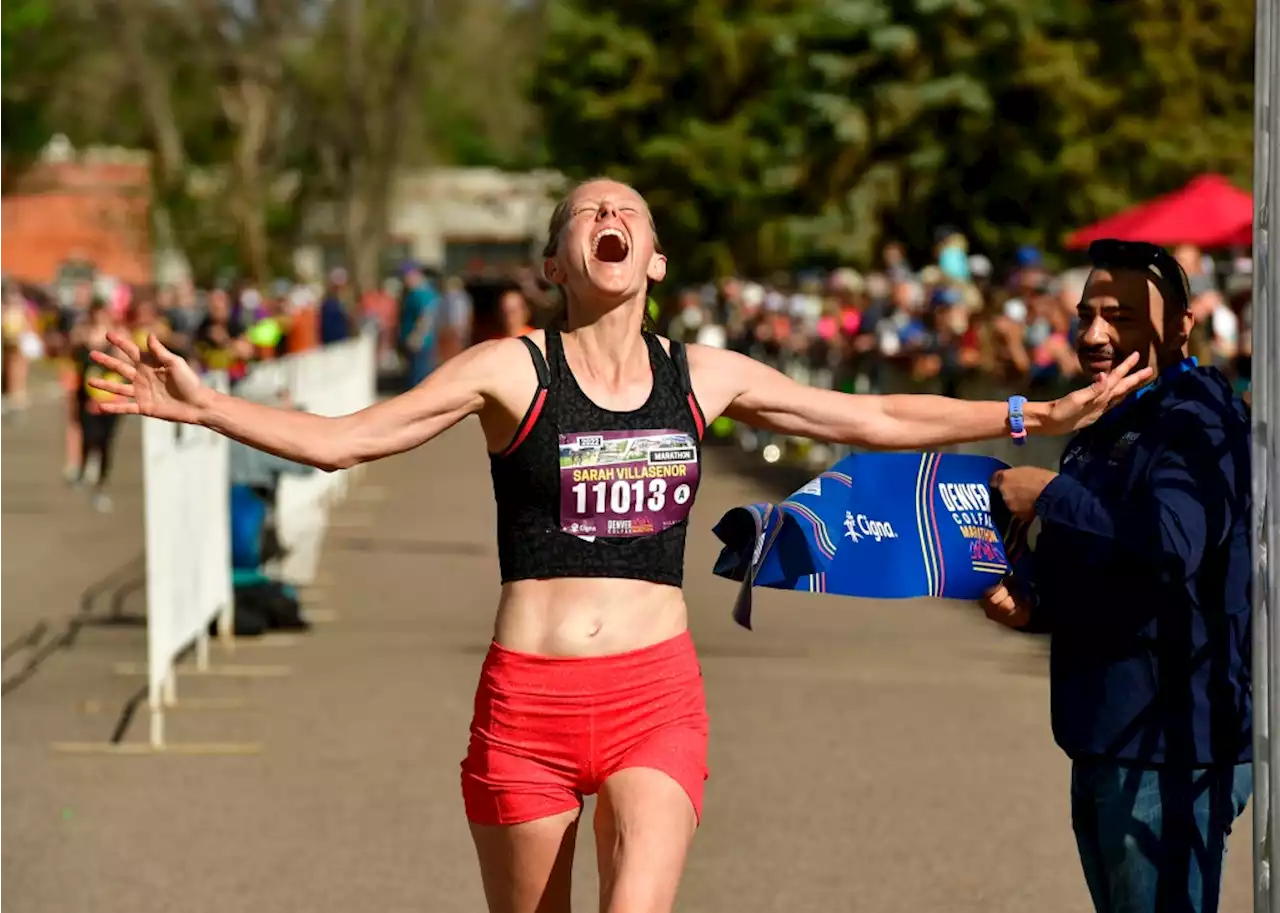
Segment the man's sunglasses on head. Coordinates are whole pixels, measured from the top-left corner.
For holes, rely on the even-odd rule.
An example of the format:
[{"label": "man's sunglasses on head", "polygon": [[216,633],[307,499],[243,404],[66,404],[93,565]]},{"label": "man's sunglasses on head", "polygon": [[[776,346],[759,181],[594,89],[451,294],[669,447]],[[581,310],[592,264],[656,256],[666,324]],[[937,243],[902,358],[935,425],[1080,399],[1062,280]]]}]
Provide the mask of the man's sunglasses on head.
[{"label": "man's sunglasses on head", "polygon": [[1186,275],[1176,260],[1165,248],[1149,242],[1100,239],[1089,244],[1087,256],[1094,267],[1105,269],[1129,269],[1150,273],[1165,297],[1179,302],[1184,308],[1189,306],[1189,289]]}]

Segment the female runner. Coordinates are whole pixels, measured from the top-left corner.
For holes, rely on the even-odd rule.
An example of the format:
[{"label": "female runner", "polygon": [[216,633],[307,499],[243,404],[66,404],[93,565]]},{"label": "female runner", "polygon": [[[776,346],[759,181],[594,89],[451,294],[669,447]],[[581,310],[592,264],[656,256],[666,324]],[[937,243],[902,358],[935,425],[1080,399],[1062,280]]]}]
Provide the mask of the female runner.
[{"label": "female runner", "polygon": [[[804,387],[761,364],[725,349],[675,345],[642,330],[648,285],[663,280],[666,266],[646,202],[627,185],[601,179],[578,185],[552,214],[544,268],[568,303],[563,328],[481,343],[449,361],[416,388],[357,413],[333,418],[278,410],[211,391],[154,337],[146,358],[126,336],[113,339],[126,357],[93,356],[130,382],[94,384],[126,398],[103,408],[202,425],[276,455],[332,471],[416,448],[470,415],[478,415],[487,440],[498,514],[498,545],[503,586],[492,643],[481,674],[461,786],[489,905],[494,913],[549,913],[568,909],[572,854],[583,794],[594,794],[602,912],[670,911],[702,804],[708,730],[701,673],[687,627],[681,584],[687,520],[701,469],[699,438],[708,421],[720,415],[782,433],[886,449],[926,448],[1009,434],[1006,403],[957,401],[933,396],[855,396]],[[1149,377],[1129,361],[1088,388],[1051,403],[1028,403],[1024,421],[1030,433],[1059,434],[1088,424]]]}]

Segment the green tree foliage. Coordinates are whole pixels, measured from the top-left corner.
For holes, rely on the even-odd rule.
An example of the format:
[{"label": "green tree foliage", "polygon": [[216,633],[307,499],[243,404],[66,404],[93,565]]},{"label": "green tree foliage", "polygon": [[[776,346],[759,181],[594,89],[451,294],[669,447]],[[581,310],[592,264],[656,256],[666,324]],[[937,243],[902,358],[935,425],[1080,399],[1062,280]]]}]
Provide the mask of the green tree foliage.
[{"label": "green tree foliage", "polygon": [[551,3],[534,86],[551,162],[580,177],[604,172],[636,184],[650,199],[679,268],[697,276],[732,270],[758,271],[806,260],[865,262],[886,234],[926,250],[934,227],[945,221],[969,232],[993,253],[1019,243],[1055,245],[1063,232],[1213,169],[1246,180],[1251,159],[1252,3],[1248,0],[1138,0],[1118,5],[1077,0],[660,0],[619,6],[557,0]]},{"label": "green tree foliage", "polygon": [[408,0],[398,3],[339,0],[275,0],[271,3],[206,0],[177,5],[167,0],[15,0],[4,5],[3,125],[5,165],[21,164],[61,131],[76,145],[108,144],[147,148],[153,153],[155,191],[164,227],[186,254],[202,281],[233,270],[262,280],[290,267],[290,252],[299,241],[338,242],[358,283],[375,282],[379,248],[385,244],[394,174],[403,167],[456,161],[519,164],[527,159],[535,120],[523,91],[531,54],[530,10],[510,10],[507,0]]},{"label": "green tree foliage", "polygon": [[46,70],[61,59],[61,47],[53,41],[51,33],[52,11],[48,0],[7,0],[0,10],[0,168],[7,177],[13,177],[23,163],[49,139],[49,128],[46,123]]},{"label": "green tree foliage", "polygon": [[643,4],[601,5],[573,2],[551,2],[533,94],[542,112],[550,163],[580,177],[604,172],[634,184],[649,196],[669,248],[680,251],[672,265],[702,272],[754,265],[763,227],[787,212],[799,187],[807,138],[804,82],[811,64],[805,59],[811,25],[805,0],[736,4],[714,0],[652,0]]},{"label": "green tree foliage", "polygon": [[537,111],[528,100],[526,91],[539,38],[540,10],[509,0],[462,0],[433,41],[430,62],[430,78],[424,81],[421,104],[427,142],[426,159],[446,164],[521,169],[537,164]]},{"label": "green tree foliage", "polygon": [[1251,181],[1254,56],[1254,3],[1250,0],[1138,0],[1121,5],[1104,5],[1089,33],[1096,44],[1094,73],[1101,84],[1116,87],[1100,120],[1094,123],[1098,136],[1098,194],[1110,194],[1118,203],[1159,193],[1206,171],[1223,173],[1245,187]]},{"label": "green tree foliage", "polygon": [[955,224],[992,254],[1026,242],[1054,248],[1065,232],[1214,170],[1248,186],[1252,156],[1253,0],[647,0],[640,4],[580,0],[415,0],[398,4],[352,0],[192,0],[12,0],[3,6],[3,148],[6,167],[21,163],[60,131],[79,146],[101,143],[148,147],[155,154],[158,192],[183,247],[208,269],[233,257],[247,273],[277,270],[309,229],[303,216],[318,201],[331,202],[328,232],[342,238],[358,273],[384,241],[393,170],[427,164],[546,165],[583,177],[604,172],[634,183],[651,199],[676,275],[703,277],[734,270],[758,273],[806,262],[868,263],[880,241],[892,235],[924,253],[938,224]]},{"label": "green tree foliage", "polygon": [[1019,4],[1018,29],[1000,43],[989,43],[977,62],[992,98],[991,116],[938,123],[938,136],[954,137],[945,167],[933,175],[896,229],[917,241],[922,227],[911,228],[913,212],[968,227],[981,244],[996,252],[1022,242],[1056,246],[1067,232],[1128,206],[1175,189],[1200,173],[1219,172],[1248,188],[1252,163],[1253,4],[1248,0],[1205,0],[1185,3],[1139,0],[1123,4]]},{"label": "green tree foliage", "polygon": [[[943,222],[963,228],[980,247],[998,253],[1019,243],[1054,244],[1059,233],[1085,223],[1116,201],[1092,189],[1098,174],[1098,141],[1105,133],[1104,122],[1115,101],[1115,88],[1093,75],[1098,52],[1085,37],[1093,27],[1093,15],[1080,4],[1047,4],[1029,0],[996,0],[977,12],[955,2],[950,26],[931,35],[930,44],[937,49],[936,67],[969,73],[983,88],[984,104],[940,112],[927,119],[918,152],[903,172],[903,205],[886,215],[886,230],[921,248],[927,246],[932,229]],[[1067,16],[1080,11],[1078,23]]]}]

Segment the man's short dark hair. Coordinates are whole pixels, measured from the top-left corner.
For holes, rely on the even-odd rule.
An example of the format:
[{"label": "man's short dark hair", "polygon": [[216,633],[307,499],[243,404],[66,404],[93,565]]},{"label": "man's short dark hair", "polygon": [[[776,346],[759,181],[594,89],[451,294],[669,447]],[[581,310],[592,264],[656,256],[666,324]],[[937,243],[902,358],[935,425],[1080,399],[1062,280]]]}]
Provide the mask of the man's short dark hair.
[{"label": "man's short dark hair", "polygon": [[1182,312],[1189,308],[1191,295],[1189,279],[1179,262],[1163,247],[1147,242],[1122,241],[1115,239],[1101,239],[1090,243],[1088,256],[1092,267],[1104,269],[1126,269],[1146,273],[1160,291],[1165,301],[1175,303]]}]

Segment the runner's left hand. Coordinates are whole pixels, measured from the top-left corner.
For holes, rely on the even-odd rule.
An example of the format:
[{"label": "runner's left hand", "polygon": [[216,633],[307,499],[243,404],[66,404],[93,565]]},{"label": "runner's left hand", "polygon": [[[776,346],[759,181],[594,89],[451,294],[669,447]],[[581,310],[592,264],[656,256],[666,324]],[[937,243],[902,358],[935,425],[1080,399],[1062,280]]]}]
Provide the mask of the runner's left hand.
[{"label": "runner's left hand", "polygon": [[1058,399],[1049,404],[1049,410],[1040,433],[1047,435],[1061,435],[1070,433],[1092,424],[1107,411],[1152,378],[1154,371],[1148,367],[1134,373],[1129,373],[1137,363],[1139,356],[1136,351],[1109,372],[1097,374],[1093,384]]}]

